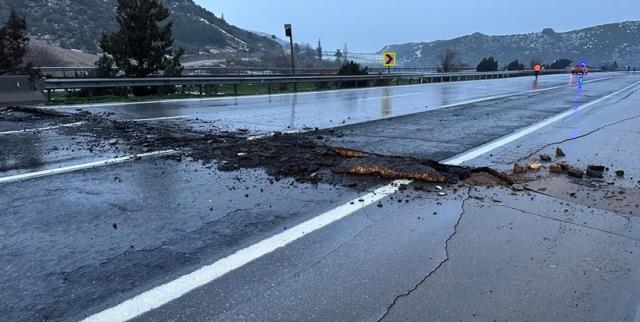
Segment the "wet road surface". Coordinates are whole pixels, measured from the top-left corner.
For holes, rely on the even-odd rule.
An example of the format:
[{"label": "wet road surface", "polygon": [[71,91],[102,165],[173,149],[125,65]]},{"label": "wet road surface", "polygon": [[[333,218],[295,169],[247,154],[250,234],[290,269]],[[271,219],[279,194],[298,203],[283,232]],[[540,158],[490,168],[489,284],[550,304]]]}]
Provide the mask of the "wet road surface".
[{"label": "wet road surface", "polygon": [[[563,160],[581,167],[598,163],[612,168],[602,179],[571,179],[543,171],[532,174],[526,188],[453,185],[444,187],[445,196],[434,185],[418,186],[414,183],[396,193],[260,257],[164,305],[136,316],[138,321],[235,320],[392,320],[542,320],[633,321],[640,317],[640,228],[638,224],[640,113],[640,78],[617,75],[597,75],[598,81],[569,87],[567,74],[543,78],[537,89],[566,85],[541,92],[521,93],[532,90],[531,79],[513,79],[299,95],[294,123],[289,105],[297,96],[277,96],[269,103],[263,98],[238,98],[238,106],[218,106],[214,104],[235,104],[235,99],[176,103],[83,107],[93,112],[116,112],[111,117],[126,119],[189,115],[190,119],[164,120],[170,123],[198,123],[195,118],[233,127],[249,127],[252,134],[284,129],[321,128],[311,136],[321,142],[377,153],[446,159],[573,108],[576,113],[466,163],[510,172],[513,162],[535,161],[539,152],[551,154],[559,146],[568,154]],[[133,162],[94,168],[0,185],[1,269],[0,315],[11,321],[78,320],[100,312],[189,273],[350,202],[376,187],[367,184],[354,186],[299,183],[288,177],[276,181],[259,169],[228,172],[187,159],[147,158]],[[128,153],[107,144],[91,152],[80,148],[88,136],[58,130],[2,135],[2,177],[115,157]],[[429,108],[510,93],[514,95],[437,109]],[[377,109],[386,100],[394,106],[388,115]],[[20,130],[21,126],[8,121],[0,131]],[[341,114],[350,116],[342,127],[335,123]],[[578,107],[606,98],[578,112]],[[626,87],[630,89],[607,98],[610,94]],[[433,94],[407,95],[416,90]],[[308,112],[323,107],[328,113]],[[624,178],[612,173],[624,169]],[[34,121],[35,127],[51,125]]]},{"label": "wet road surface", "polygon": [[[566,75],[548,75],[535,84],[530,78],[519,78],[432,84],[392,87],[386,87],[291,94],[203,99],[194,99],[160,102],[60,107],[54,108],[58,110],[73,110],[79,108],[95,112],[107,112],[114,113],[114,117],[122,119],[173,117],[183,116],[211,121],[215,121],[215,125],[229,130],[244,128],[257,132],[282,131],[299,131],[308,128],[326,128],[375,120],[431,110],[445,106],[506,95],[544,90],[577,83],[577,78]],[[602,73],[590,75],[586,82],[598,82],[612,77],[616,74]]]}]

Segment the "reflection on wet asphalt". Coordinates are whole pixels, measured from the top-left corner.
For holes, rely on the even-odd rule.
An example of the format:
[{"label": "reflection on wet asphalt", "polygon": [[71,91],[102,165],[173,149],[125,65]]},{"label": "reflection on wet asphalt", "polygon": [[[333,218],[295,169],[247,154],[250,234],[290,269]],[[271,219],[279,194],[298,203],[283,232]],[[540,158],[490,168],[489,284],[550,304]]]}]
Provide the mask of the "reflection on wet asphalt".
[{"label": "reflection on wet asphalt", "polygon": [[[243,128],[261,132],[272,131],[301,130],[307,128],[325,128],[426,111],[442,106],[478,98],[530,91],[532,79],[527,77],[518,78],[418,85],[412,86],[386,87],[325,92],[265,96],[259,97],[244,97],[178,101],[159,103],[137,104],[124,104],[105,106],[81,107],[92,112],[112,112],[116,118],[131,118],[185,115],[203,120],[216,121],[216,125],[231,130]],[[548,75],[538,81],[538,90],[567,84],[569,75]],[[613,77],[605,73],[589,76],[590,81]]]}]

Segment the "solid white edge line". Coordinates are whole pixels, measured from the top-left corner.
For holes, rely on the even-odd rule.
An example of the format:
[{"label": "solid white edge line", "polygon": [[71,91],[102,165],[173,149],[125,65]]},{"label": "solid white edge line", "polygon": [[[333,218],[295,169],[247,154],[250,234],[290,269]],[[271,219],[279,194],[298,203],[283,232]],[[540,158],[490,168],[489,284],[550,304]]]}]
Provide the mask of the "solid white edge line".
[{"label": "solid white edge line", "polygon": [[621,93],[640,84],[640,81],[619,90],[595,100],[564,112],[524,128],[495,140],[453,157],[442,162],[442,163],[450,165],[458,165],[494,150],[497,148],[512,142],[536,131],[551,124],[559,121],[569,116]]},{"label": "solid white edge line", "polygon": [[[379,188],[372,192],[344,204],[317,216],[292,228],[245,248],[239,250],[234,253],[211,264],[202,267],[190,273],[171,281],[146,291],[112,307],[87,317],[83,322],[122,322],[130,320],[179,298],[187,293],[211,282],[257,259],[285,246],[306,235],[329,225],[398,191],[401,184],[411,184],[413,180],[397,180],[392,183]],[[478,156],[475,149],[446,161],[447,164],[458,165],[469,159]],[[576,110],[584,109],[630,88],[640,83],[638,82],[625,88],[580,107]],[[550,119],[546,122],[542,122],[533,127],[537,129],[552,123],[552,119],[559,120],[575,112],[569,111]],[[520,131],[507,137],[499,143],[503,145],[511,142],[516,139],[506,139],[516,135],[520,137],[536,130],[531,130],[526,132]],[[493,149],[499,146],[496,140]]]},{"label": "solid white edge line", "polygon": [[39,171],[4,177],[0,177],[0,184],[10,183],[20,181],[32,179],[41,177],[54,175],[87,169],[110,165],[122,163],[135,160],[138,158],[142,158],[161,155],[166,155],[178,152],[174,150],[165,150],[163,151],[158,151],[133,155],[87,163],[69,166],[58,168]]},{"label": "solid white edge line", "polygon": [[85,122],[75,122],[77,123],[72,123],[64,124],[53,126],[38,128],[28,129],[9,131],[4,132],[0,132],[0,135],[18,134],[22,133],[26,133],[44,131],[60,128],[67,127],[72,127],[79,126],[85,124]]},{"label": "solid white edge line", "polygon": [[[243,99],[284,97],[285,96],[298,96],[319,94],[349,92],[358,92],[363,91],[397,87],[400,88],[407,88],[432,85],[437,84],[447,84],[447,82],[442,83],[431,83],[396,86],[385,86],[365,88],[345,89],[322,91],[317,91],[294,93],[271,94],[271,95],[266,94],[239,96],[221,97],[199,98],[179,99],[157,100],[152,101],[130,102],[99,103],[95,104],[70,105],[48,106],[40,106],[37,108],[46,109],[63,109],[80,108],[97,107],[120,106],[126,106],[144,104],[173,103],[205,102],[207,101],[228,100]],[[586,81],[584,83],[592,82],[614,78],[615,77],[604,77]],[[475,80],[473,81],[466,81],[466,83],[478,81],[479,82],[483,82],[487,80]],[[570,86],[568,85],[563,85],[555,88]],[[531,93],[535,91],[527,91]]]},{"label": "solid white edge line", "polygon": [[376,190],[344,204],[289,229],[236,252],[209,265],[204,266],[191,273],[182,276],[165,284],[153,288],[113,307],[93,315],[82,321],[89,322],[110,322],[127,321],[168,303],[191,291],[215,280],[255,260],[287,245],[310,233],[318,230],[344,218],[359,210],[364,208],[398,191],[401,185],[410,183],[410,180],[397,180]]}]

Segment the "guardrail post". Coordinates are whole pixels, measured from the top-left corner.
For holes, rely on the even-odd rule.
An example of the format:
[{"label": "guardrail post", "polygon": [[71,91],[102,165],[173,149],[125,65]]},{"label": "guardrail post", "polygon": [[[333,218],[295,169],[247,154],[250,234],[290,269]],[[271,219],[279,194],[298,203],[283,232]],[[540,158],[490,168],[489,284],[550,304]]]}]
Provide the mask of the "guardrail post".
[{"label": "guardrail post", "polygon": [[50,103],[52,99],[52,91],[51,89],[47,89],[47,102]]},{"label": "guardrail post", "polygon": [[238,85],[236,84],[232,85],[234,86],[234,96],[238,96]]},{"label": "guardrail post", "polygon": [[298,83],[296,82],[292,83],[294,84],[294,92],[297,92],[298,90]]},{"label": "guardrail post", "polygon": [[272,85],[270,82],[268,85],[268,94],[271,95],[272,93]]},{"label": "guardrail post", "polygon": [[200,96],[203,96],[204,94],[203,85],[201,85],[200,84],[199,89]]}]

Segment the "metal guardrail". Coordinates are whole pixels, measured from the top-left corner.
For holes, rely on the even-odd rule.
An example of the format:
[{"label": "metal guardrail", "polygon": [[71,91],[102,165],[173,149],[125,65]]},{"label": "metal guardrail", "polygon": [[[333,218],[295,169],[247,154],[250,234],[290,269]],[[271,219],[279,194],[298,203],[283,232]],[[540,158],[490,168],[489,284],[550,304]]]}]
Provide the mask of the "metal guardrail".
[{"label": "metal guardrail", "polygon": [[[277,76],[291,76],[291,68],[270,68],[248,67],[211,67],[203,66],[201,67],[185,67],[183,71],[183,76],[211,76],[215,75],[236,76],[246,76],[257,75],[266,76],[270,75]],[[74,78],[81,77],[88,77],[90,73],[95,70],[95,67],[37,67],[44,75],[51,75],[55,77],[70,77]],[[428,73],[437,73],[439,67],[394,67],[390,69],[379,67],[368,67],[369,73],[386,73],[390,72],[394,74],[409,73],[415,74]],[[339,68],[297,68],[295,73],[303,75],[334,75],[338,73]],[[461,71],[475,71],[472,69],[465,69]]]},{"label": "metal guardrail", "polygon": [[[203,86],[218,85],[234,85],[234,94],[238,94],[238,85],[267,85],[269,95],[271,91],[271,84],[294,84],[294,90],[297,91],[297,84],[304,83],[329,83],[356,82],[356,86],[361,82],[387,81],[391,83],[396,80],[396,85],[402,80],[409,80],[409,84],[418,83],[429,83],[503,78],[533,75],[533,71],[501,71],[499,72],[466,72],[419,74],[376,74],[349,76],[282,76],[258,77],[254,76],[236,77],[163,77],[141,78],[69,78],[45,79],[43,88],[47,91],[47,96],[50,101],[52,91],[59,90],[91,89],[100,88],[124,88],[154,86],[199,86],[202,93]],[[542,74],[565,73],[565,70],[546,70]]]}]

